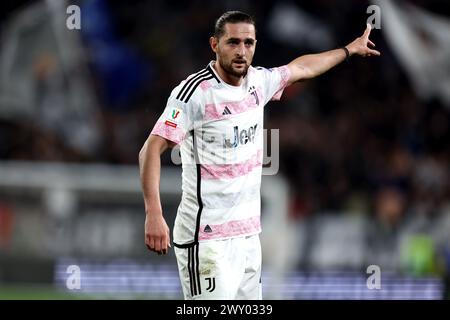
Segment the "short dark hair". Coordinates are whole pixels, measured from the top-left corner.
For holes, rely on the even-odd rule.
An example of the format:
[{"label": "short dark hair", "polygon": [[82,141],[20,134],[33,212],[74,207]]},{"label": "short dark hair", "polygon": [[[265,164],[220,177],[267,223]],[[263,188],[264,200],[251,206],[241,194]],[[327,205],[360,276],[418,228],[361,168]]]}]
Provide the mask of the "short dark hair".
[{"label": "short dark hair", "polygon": [[224,27],[226,23],[247,23],[251,24],[255,26],[255,33],[256,31],[255,21],[253,17],[248,14],[245,13],[240,11],[227,11],[218,18],[215,24],[214,35],[218,40],[225,32]]}]

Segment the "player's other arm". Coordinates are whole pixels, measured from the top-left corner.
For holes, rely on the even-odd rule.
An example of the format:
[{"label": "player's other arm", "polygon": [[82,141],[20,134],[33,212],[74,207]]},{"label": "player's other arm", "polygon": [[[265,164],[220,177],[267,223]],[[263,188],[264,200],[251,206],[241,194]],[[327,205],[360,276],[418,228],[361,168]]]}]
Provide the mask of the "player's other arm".
[{"label": "player's other arm", "polygon": [[[310,54],[299,57],[294,60],[287,65],[290,71],[290,78],[287,85],[289,85],[295,82],[310,79],[320,75],[342,62],[346,59],[346,52],[341,48],[332,50],[317,54]],[[356,39],[345,47],[348,49],[350,56],[354,55],[367,56],[379,56],[381,52],[369,48],[369,45],[375,48],[375,44],[368,39],[371,31],[371,26],[368,24],[364,34]]]},{"label": "player's other arm", "polygon": [[150,135],[144,144],[139,154],[139,162],[141,186],[143,191],[146,215],[145,224],[145,243],[150,250],[162,254],[166,254],[170,245],[170,233],[166,222],[163,216],[159,190],[160,182],[161,162],[160,157],[163,152],[175,144],[161,137],[154,135]]}]

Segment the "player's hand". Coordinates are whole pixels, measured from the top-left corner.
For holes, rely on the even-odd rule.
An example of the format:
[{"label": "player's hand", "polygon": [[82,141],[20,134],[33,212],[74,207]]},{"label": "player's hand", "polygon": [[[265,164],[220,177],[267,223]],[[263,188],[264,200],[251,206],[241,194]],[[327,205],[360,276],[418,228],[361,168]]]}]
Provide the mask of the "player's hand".
[{"label": "player's hand", "polygon": [[367,24],[366,30],[362,36],[357,38],[353,42],[346,46],[349,51],[350,55],[355,55],[353,54],[359,55],[365,57],[375,56],[379,56],[382,54],[378,51],[370,48],[376,47],[375,46],[375,45],[370,39],[369,41],[369,36],[372,28],[370,24]]},{"label": "player's hand", "polygon": [[171,246],[170,243],[170,234],[169,229],[165,220],[162,215],[162,212],[146,212],[145,227],[145,243],[148,249],[155,252],[159,254],[166,254]]}]

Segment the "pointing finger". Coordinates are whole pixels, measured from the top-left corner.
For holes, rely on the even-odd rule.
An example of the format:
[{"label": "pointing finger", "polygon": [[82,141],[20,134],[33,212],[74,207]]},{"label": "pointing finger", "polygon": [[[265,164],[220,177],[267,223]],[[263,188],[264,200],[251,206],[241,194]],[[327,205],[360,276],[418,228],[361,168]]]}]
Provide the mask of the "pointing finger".
[{"label": "pointing finger", "polygon": [[373,41],[368,40],[368,43],[373,47],[377,46],[374,44],[376,43],[371,42]]},{"label": "pointing finger", "polygon": [[369,36],[371,31],[372,27],[368,22],[367,25],[367,26],[363,36],[364,36],[364,38],[368,39]]}]

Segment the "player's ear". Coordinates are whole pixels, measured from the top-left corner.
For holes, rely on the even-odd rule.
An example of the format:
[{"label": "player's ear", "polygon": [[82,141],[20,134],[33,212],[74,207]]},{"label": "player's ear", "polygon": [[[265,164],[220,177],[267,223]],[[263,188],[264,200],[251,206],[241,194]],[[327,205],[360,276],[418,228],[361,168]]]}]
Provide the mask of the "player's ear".
[{"label": "player's ear", "polygon": [[212,36],[209,40],[211,48],[215,53],[217,53],[218,39],[216,37]]}]

